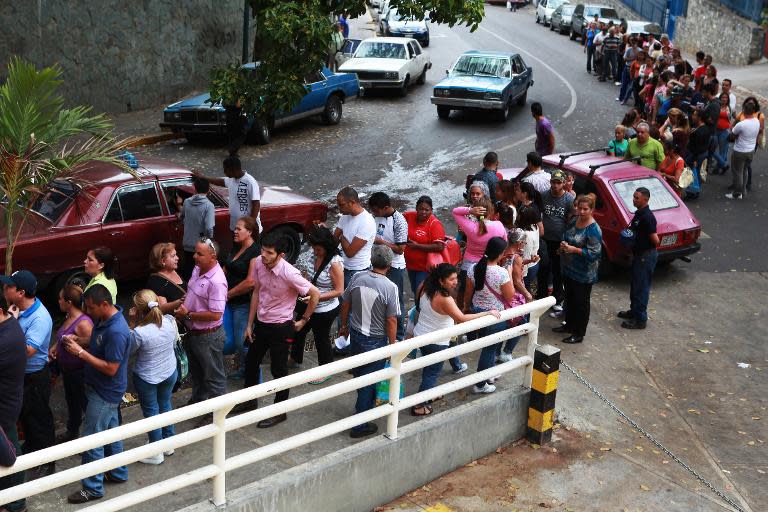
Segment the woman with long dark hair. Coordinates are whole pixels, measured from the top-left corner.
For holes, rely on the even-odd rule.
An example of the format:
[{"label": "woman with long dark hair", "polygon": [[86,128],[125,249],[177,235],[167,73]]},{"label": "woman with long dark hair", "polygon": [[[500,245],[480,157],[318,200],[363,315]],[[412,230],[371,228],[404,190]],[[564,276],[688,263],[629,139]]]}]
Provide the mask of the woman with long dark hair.
[{"label": "woman with long dark hair", "polygon": [[[488,242],[482,258],[475,265],[466,286],[464,303],[470,305],[469,309],[470,313],[481,313],[495,310],[500,311],[506,309],[507,304],[513,300],[515,294],[515,290],[508,271],[499,265],[508,245],[505,239],[498,237],[492,237]],[[494,366],[497,352],[502,345],[499,343],[484,347],[481,352],[477,369],[478,373]],[[477,331],[477,337],[482,337],[503,331],[507,328],[506,322],[500,322]],[[473,393],[493,393],[496,388],[491,382],[486,380],[474,385]]]},{"label": "woman with long dark hair", "polygon": [[[339,312],[340,308],[339,297],[344,293],[344,280],[342,259],[338,251],[338,243],[328,228],[317,226],[309,233],[308,238],[312,251],[305,275],[320,291],[320,299],[312,315],[302,329],[296,335],[291,348],[291,359],[298,364],[302,363],[306,337],[311,328],[313,335],[319,366],[333,361],[330,335],[331,327]],[[317,385],[327,381],[331,376],[322,379],[308,382],[309,384]],[[299,311],[298,317],[302,317],[303,311]],[[305,309],[297,306],[297,314],[299,309]],[[298,299],[303,302],[304,298]]]},{"label": "woman with long dark hair", "polygon": [[[493,315],[498,318],[500,314],[497,310],[482,311],[478,313],[466,314],[460,310],[451,294],[458,287],[458,269],[453,265],[446,263],[442,263],[432,268],[428,276],[419,290],[415,299],[419,316],[413,332],[414,336],[426,334],[487,315]],[[423,368],[419,392],[431,389],[435,384],[444,362],[441,361]],[[420,348],[422,355],[428,355],[449,348],[450,339],[445,339]],[[411,414],[415,416],[424,416],[432,413],[432,408],[427,402],[411,408]]]},{"label": "woman with long dark hair", "polygon": [[544,228],[542,219],[543,203],[541,195],[534,187],[531,183],[525,182],[521,182],[518,187],[516,196],[518,205],[518,213],[521,214],[527,209],[531,209],[535,212],[535,216],[537,219],[536,223],[539,231],[539,236],[543,235]]},{"label": "woman with long dark hair", "polygon": [[117,304],[117,286],[115,278],[116,264],[116,260],[111,249],[105,246],[101,246],[88,251],[84,263],[84,270],[91,278],[84,290],[84,292],[96,284],[100,284],[106,287],[111,294],[114,303]]}]

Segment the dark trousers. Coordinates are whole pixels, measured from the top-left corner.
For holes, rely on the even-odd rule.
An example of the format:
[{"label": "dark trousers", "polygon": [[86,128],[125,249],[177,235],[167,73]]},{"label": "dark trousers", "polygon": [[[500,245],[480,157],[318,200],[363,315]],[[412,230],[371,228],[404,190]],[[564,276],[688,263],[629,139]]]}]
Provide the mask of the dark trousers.
[{"label": "dark trousers", "polygon": [[587,72],[591,73],[593,68],[593,63],[595,63],[595,68],[596,70],[595,55],[595,45],[588,45],[586,49],[587,59],[586,68]]},{"label": "dark trousers", "polygon": [[55,435],[53,415],[49,405],[51,390],[51,377],[49,367],[47,366],[41,370],[25,375],[22,408],[20,420],[25,435],[24,452],[29,453],[55,445]]},{"label": "dark trousers", "polygon": [[194,252],[189,252],[185,250],[183,253],[183,256],[181,270],[181,276],[186,282],[190,278],[195,265],[194,259],[193,258]]},{"label": "dark trousers", "polygon": [[[356,355],[383,347],[387,345],[387,337],[369,336],[363,334],[353,329],[350,329],[350,344],[352,355]],[[358,414],[374,408],[376,395],[376,385],[372,384],[358,389],[355,407],[355,412]],[[352,373],[354,377],[358,377],[372,373],[385,368],[385,360],[381,359],[352,369]],[[366,424],[362,424],[352,428],[352,430],[360,430],[365,428]]]},{"label": "dark trousers", "polygon": [[604,52],[602,70],[602,78],[606,78],[610,74],[611,79],[616,80],[618,77],[618,53],[614,50],[608,50]]},{"label": "dark trousers", "polygon": [[631,271],[631,279],[630,298],[631,302],[630,309],[636,322],[643,323],[647,322],[647,309],[652,278],[658,257],[657,250],[653,249],[633,256]]},{"label": "dark trousers", "polygon": [[83,377],[84,369],[77,369],[73,370],[62,370],[63,385],[68,412],[67,431],[68,436],[79,437],[80,426],[87,407],[87,399],[85,394],[85,390]]},{"label": "dark trousers", "polygon": [[565,296],[565,319],[566,325],[572,334],[578,336],[585,336],[590,314],[590,300],[592,285],[591,283],[582,283],[569,278],[570,277],[563,277]]},{"label": "dark trousers", "polygon": [[406,310],[404,304],[404,292],[406,269],[404,268],[395,268],[391,267],[387,274],[388,279],[396,285],[398,289],[398,297],[401,313],[397,319],[396,339],[401,342],[404,338],[405,328],[406,324],[405,319]]},{"label": "dark trousers", "polygon": [[[21,456],[23,452],[19,442],[17,429],[15,420],[8,418],[0,418],[0,424],[9,440],[15,449],[17,457]],[[4,490],[24,483],[25,479],[25,472],[21,471],[5,477],[0,478],[0,490]],[[26,500],[23,498],[19,500],[5,504],[0,504],[0,509],[14,512],[24,510],[26,506]]]},{"label": "dark trousers", "polygon": [[[292,321],[276,324],[263,323],[257,320],[254,326],[253,343],[249,348],[246,360],[244,386],[248,387],[259,384],[259,367],[264,357],[269,350],[271,362],[271,373],[273,378],[277,379],[288,375],[287,360],[296,335]],[[285,389],[276,393],[274,402],[285,401],[289,396],[289,390]]]},{"label": "dark trousers", "polygon": [[553,285],[553,295],[556,299],[557,303],[561,303],[564,296],[564,292],[562,282],[560,256],[558,250],[561,242],[555,241],[545,240],[546,252],[546,263],[543,258],[539,265],[540,267],[538,275],[538,293],[537,298],[545,298],[547,295],[549,278],[551,273]]},{"label": "dark trousers", "polygon": [[189,362],[189,372],[192,382],[192,394],[189,403],[195,403],[219,396],[227,393],[226,378],[223,356],[223,349],[226,336],[223,327],[218,327],[215,331],[202,333],[189,332],[185,337],[185,348]]},{"label": "dark trousers", "polygon": [[340,305],[330,311],[319,313],[315,312],[301,331],[295,334],[295,339],[291,346],[291,358],[297,363],[301,364],[303,361],[303,357],[306,337],[311,328],[313,334],[319,365],[321,365],[333,362],[333,356],[331,346],[330,332],[334,321],[339,313]]}]

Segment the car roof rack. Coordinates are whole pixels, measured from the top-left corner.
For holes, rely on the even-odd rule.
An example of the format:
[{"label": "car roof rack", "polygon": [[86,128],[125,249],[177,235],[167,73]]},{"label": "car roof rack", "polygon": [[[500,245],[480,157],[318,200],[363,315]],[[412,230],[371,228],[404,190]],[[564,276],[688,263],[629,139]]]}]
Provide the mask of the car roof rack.
[{"label": "car roof rack", "polygon": [[561,154],[559,157],[559,162],[558,167],[562,167],[566,160],[571,157],[596,152],[602,151],[606,151],[610,148],[606,147],[601,147],[601,148],[582,151],[565,154]]},{"label": "car roof rack", "polygon": [[601,164],[591,165],[589,167],[590,171],[589,173],[589,177],[592,177],[597,169],[607,166],[628,162],[639,162],[641,159],[640,155],[636,157],[634,157]]}]

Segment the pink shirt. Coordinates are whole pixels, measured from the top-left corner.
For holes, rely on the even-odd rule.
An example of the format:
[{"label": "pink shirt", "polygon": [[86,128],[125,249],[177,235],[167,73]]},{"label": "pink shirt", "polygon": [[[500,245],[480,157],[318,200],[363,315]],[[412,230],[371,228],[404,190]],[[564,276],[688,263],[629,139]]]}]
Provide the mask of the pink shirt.
[{"label": "pink shirt", "polygon": [[311,287],[311,283],[301,275],[300,271],[282,258],[272,269],[267,268],[260,255],[256,260],[252,277],[255,281],[255,288],[254,293],[258,293],[258,306],[256,318],[260,322],[272,324],[284,323],[292,320],[297,298],[306,295]]},{"label": "pink shirt", "polygon": [[456,207],[452,212],[455,220],[458,226],[464,233],[467,240],[464,255],[464,261],[475,263],[481,259],[485,251],[488,241],[494,237],[500,237],[507,241],[507,232],[501,221],[493,221],[485,220],[487,231],[483,236],[478,233],[478,222],[468,216],[470,209],[469,207]]},{"label": "pink shirt", "polygon": [[[204,274],[200,275],[200,268],[195,266],[187,286],[187,292],[184,304],[189,312],[218,312],[223,313],[225,308],[228,288],[226,277],[220,266],[217,262],[214,267]],[[209,322],[203,321],[185,321],[186,326],[193,330],[200,330],[216,328],[222,324],[222,317],[218,320]]]}]

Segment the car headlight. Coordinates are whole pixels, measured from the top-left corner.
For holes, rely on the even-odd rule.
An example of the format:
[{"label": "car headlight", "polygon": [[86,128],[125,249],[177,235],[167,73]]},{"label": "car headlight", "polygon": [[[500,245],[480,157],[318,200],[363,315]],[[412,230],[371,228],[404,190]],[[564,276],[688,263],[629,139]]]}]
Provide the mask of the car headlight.
[{"label": "car headlight", "polygon": [[489,100],[500,100],[501,98],[501,93],[490,92],[486,92],[484,96],[484,99]]},{"label": "car headlight", "polygon": [[164,119],[166,122],[175,121],[179,120],[181,116],[180,117],[180,112],[165,112],[164,115]]},{"label": "car headlight", "polygon": [[386,72],[385,77],[388,79],[398,79],[399,77],[399,73],[397,72]]}]

